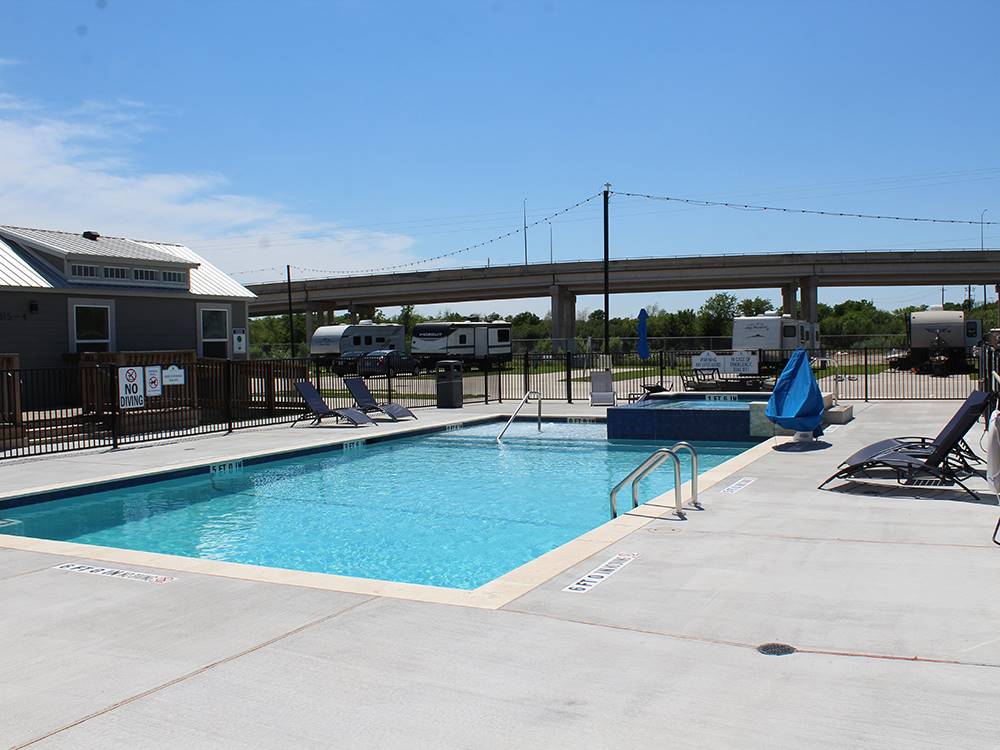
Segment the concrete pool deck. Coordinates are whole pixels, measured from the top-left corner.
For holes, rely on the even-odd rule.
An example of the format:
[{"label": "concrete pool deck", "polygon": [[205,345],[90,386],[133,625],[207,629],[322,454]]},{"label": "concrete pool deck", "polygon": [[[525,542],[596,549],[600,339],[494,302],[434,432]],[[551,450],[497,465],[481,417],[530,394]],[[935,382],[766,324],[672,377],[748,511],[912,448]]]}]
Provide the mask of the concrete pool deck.
[{"label": "concrete pool deck", "polygon": [[[55,569],[66,562],[102,564],[83,555],[71,557],[13,548],[0,536],[0,628],[6,653],[0,664],[0,745],[48,748],[273,747],[762,747],[997,747],[993,715],[1000,696],[1000,602],[991,594],[1000,569],[1000,550],[990,540],[998,509],[950,490],[860,486],[813,489],[851,451],[882,436],[936,433],[958,406],[957,401],[855,404],[857,420],[828,433],[826,450],[788,454],[765,444],[760,456],[703,492],[704,512],[691,511],[686,522],[657,517],[665,508],[643,506],[627,521],[636,527],[500,608],[458,606],[130,565],[133,569],[177,578],[160,584]],[[0,463],[4,494],[70,479],[85,481],[187,461],[205,463],[252,450],[299,447],[330,438],[319,430],[278,427],[107,453],[74,454]],[[631,562],[585,594],[561,590],[617,553],[637,554]],[[509,411],[509,404],[445,412],[421,410],[420,425]],[[788,657],[762,656],[754,647],[774,640],[801,649]],[[543,413],[590,417],[601,412],[585,406],[552,404]],[[741,478],[753,478],[737,492],[723,492]],[[981,428],[973,428],[968,441],[976,449]]]}]

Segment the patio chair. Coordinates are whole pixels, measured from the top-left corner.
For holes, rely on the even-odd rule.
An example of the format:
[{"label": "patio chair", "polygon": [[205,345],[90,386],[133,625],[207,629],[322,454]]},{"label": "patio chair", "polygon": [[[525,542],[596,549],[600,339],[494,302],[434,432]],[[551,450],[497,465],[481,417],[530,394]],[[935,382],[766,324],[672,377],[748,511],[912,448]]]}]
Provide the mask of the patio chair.
[{"label": "patio chair", "polygon": [[290,427],[303,420],[312,419],[310,426],[319,425],[324,418],[334,417],[338,423],[342,418],[355,426],[373,425],[377,424],[370,417],[355,408],[347,408],[331,409],[311,382],[301,381],[294,384],[306,403],[307,412],[293,422]]},{"label": "patio chair", "polygon": [[989,401],[989,393],[977,392],[967,400],[936,438],[897,438],[877,442],[857,452],[842,463],[839,470],[819,485],[820,489],[835,479],[849,480],[875,478],[871,472],[894,474],[898,484],[919,485],[958,486],[978,501],[980,497],[964,483],[969,478],[985,476],[985,472],[971,464],[983,462],[964,442],[965,435],[985,409]]},{"label": "patio chair", "polygon": [[989,405],[990,393],[982,391],[974,391],[963,403],[936,437],[901,437],[885,439],[860,449],[844,461],[841,466],[857,465],[889,451],[905,452],[914,455],[930,455],[942,444],[954,444],[949,453],[951,460],[971,464],[982,464],[984,460],[972,451],[964,439],[965,435],[984,413]]},{"label": "patio chair", "polygon": [[416,414],[401,405],[391,402],[379,404],[370,391],[365,381],[361,378],[345,378],[344,383],[356,402],[358,410],[366,414],[375,412],[384,414],[394,421],[407,417],[417,419]]},{"label": "patio chair", "polygon": [[693,378],[684,379],[684,386],[686,390],[699,391],[714,391],[721,390],[724,384],[720,380],[718,368],[694,368],[691,372]]},{"label": "patio chair", "polygon": [[614,389],[612,372],[609,370],[591,372],[591,389],[590,406],[615,406],[617,403],[617,395]]},{"label": "patio chair", "polygon": [[629,392],[628,397],[629,403],[640,402],[649,400],[652,394],[669,392],[672,388],[674,384],[669,384],[665,387],[658,384],[644,384],[640,387],[644,390],[640,392]]}]

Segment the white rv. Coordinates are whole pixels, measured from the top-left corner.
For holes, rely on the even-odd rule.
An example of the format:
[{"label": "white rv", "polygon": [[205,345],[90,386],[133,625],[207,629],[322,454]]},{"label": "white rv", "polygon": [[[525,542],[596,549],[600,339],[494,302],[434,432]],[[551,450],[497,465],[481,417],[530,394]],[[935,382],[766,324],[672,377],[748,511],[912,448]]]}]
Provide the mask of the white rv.
[{"label": "white rv", "polygon": [[362,320],[358,324],[325,326],[318,327],[313,334],[310,343],[310,355],[322,361],[329,361],[349,352],[368,352],[378,350],[405,350],[405,328],[400,324],[376,323],[370,320]]},{"label": "white rv", "polygon": [[908,323],[910,350],[910,366],[927,360],[931,350],[943,351],[956,358],[964,358],[970,356],[973,348],[979,344],[982,336],[980,320],[966,320],[964,312],[944,310],[940,305],[933,305],[928,310],[911,312]]},{"label": "white rv", "polygon": [[734,318],[733,325],[732,346],[733,350],[762,350],[762,361],[774,361],[785,359],[797,348],[815,349],[819,348],[819,324],[796,319],[776,311],[770,311],[762,315]]},{"label": "white rv", "polygon": [[512,357],[512,324],[505,321],[482,321],[468,320],[456,322],[428,322],[415,325],[411,345],[411,354],[422,366],[431,367],[437,362],[444,359],[456,359],[468,364],[483,366],[487,364],[493,365],[510,361]]}]

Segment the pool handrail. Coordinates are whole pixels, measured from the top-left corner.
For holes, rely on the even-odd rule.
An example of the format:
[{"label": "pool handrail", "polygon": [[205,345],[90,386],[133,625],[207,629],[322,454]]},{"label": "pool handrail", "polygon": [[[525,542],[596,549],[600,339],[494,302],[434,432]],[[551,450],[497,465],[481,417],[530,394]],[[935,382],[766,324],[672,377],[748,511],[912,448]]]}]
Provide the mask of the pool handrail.
[{"label": "pool handrail", "polygon": [[538,431],[541,431],[542,411],[542,398],[540,392],[533,390],[528,390],[518,405],[495,440],[499,443],[507,430],[517,416],[523,406],[528,402],[531,397],[535,397],[538,403],[537,422]]},{"label": "pool handrail", "polygon": [[681,519],[686,518],[683,508],[683,501],[681,485],[681,463],[677,454],[677,450],[688,450],[692,458],[692,503],[697,509],[702,507],[698,499],[697,477],[698,465],[697,449],[687,441],[680,441],[670,448],[660,448],[653,452],[612,489],[610,495],[611,518],[617,517],[617,494],[627,483],[632,482],[632,491],[633,509],[638,508],[638,483],[669,458],[673,460],[675,477],[674,489],[675,507],[674,514]]}]

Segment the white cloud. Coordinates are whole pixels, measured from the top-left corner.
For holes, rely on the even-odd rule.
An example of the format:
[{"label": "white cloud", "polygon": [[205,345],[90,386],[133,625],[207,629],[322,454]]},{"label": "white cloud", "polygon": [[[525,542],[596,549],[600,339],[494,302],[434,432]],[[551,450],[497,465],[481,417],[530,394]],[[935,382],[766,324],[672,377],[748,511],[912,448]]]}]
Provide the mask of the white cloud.
[{"label": "white cloud", "polygon": [[[28,101],[0,92],[0,223],[77,231],[92,228],[105,234],[185,243],[230,272],[293,265],[318,269],[351,270],[373,265],[390,265],[413,260],[408,251],[414,241],[406,235],[356,230],[304,215],[274,200],[234,192],[224,176],[210,173],[161,173],[136,171],[133,157],[155,120],[149,107],[140,101],[86,102],[68,113],[52,113]],[[238,276],[241,281],[276,279],[274,270]]]}]

